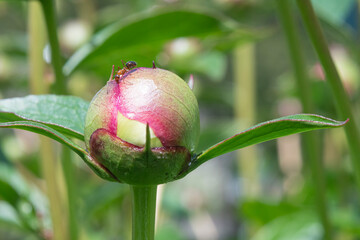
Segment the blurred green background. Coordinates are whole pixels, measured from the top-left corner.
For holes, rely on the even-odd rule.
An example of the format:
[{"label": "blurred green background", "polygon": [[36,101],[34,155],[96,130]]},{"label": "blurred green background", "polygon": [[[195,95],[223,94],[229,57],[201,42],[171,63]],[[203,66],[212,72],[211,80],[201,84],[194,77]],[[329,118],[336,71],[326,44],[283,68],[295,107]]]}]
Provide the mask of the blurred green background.
[{"label": "blurred green background", "polygon": [[[138,66],[151,67],[153,59],[157,66],[173,71],[187,81],[192,73],[195,80],[194,92],[200,102],[201,136],[197,152],[256,123],[302,111],[285,36],[279,18],[275,0],[139,0],[127,1],[103,0],[57,0],[58,33],[69,93],[89,101],[109,78],[112,64],[121,66],[121,60],[138,62]],[[300,136],[294,135],[265,143],[216,158],[183,179],[159,187],[156,240],[196,239],[200,240],[221,239],[285,240],[300,239],[322,239],[323,231],[316,212],[315,187],[308,160],[302,158]],[[25,131],[0,129],[0,239],[52,239],[52,225],[40,159],[39,136]],[[34,93],[46,93],[54,79],[49,61],[49,50],[41,14],[36,15],[37,1],[14,1],[0,1],[0,98],[19,97]],[[71,162],[75,166],[73,186],[76,192],[74,213],[79,230],[78,239],[131,239],[131,202],[128,186],[107,182],[94,175],[79,157],[74,155]],[[334,240],[360,239],[360,208],[343,129],[321,130],[320,152],[325,170],[325,193]],[[359,39],[359,3],[355,0],[312,0],[313,4],[327,38],[332,55],[358,118],[360,69]],[[320,65],[301,22],[294,1],[290,1],[293,17],[301,38],[301,48],[306,60],[306,68],[311,79],[311,91],[316,113],[337,119],[333,100]],[[44,81],[39,84],[29,81],[30,63],[29,53],[34,46],[41,46],[44,62]],[[66,192],[60,161],[56,161],[59,202],[66,210]],[[28,35],[33,26],[38,30],[35,40]],[[52,143],[57,150],[58,144]]]}]

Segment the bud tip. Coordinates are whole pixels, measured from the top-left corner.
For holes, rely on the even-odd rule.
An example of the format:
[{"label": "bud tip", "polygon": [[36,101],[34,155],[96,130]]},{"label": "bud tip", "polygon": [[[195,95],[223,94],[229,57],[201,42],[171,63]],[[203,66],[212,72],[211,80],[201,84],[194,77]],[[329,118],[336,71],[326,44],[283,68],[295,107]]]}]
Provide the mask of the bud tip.
[{"label": "bud tip", "polygon": [[148,122],[146,125],[146,139],[145,150],[147,153],[148,155],[151,150],[151,146],[150,133],[150,128]]}]

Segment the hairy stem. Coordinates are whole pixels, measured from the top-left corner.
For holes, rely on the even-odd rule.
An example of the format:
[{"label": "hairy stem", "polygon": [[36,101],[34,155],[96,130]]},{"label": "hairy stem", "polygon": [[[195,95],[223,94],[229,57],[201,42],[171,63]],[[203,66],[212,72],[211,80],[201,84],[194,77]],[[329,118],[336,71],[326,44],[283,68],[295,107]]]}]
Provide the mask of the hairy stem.
[{"label": "hairy stem", "polygon": [[154,238],[155,219],[156,205],[156,199],[157,185],[152,185],[150,186],[131,186],[131,188],[133,199],[133,221],[132,219],[133,224],[132,228],[133,240],[153,240]]},{"label": "hairy stem", "polygon": [[[290,4],[288,0],[277,0],[277,5],[280,18],[285,34],[294,71],[295,78],[297,83],[297,88],[299,92],[299,97],[305,113],[313,113],[314,107],[312,103],[310,82],[308,77],[304,59],[302,54],[301,43],[292,14]],[[324,239],[332,239],[331,234],[331,227],[328,214],[325,192],[326,187],[325,186],[324,168],[321,159],[319,148],[319,136],[314,132],[311,132],[302,134],[303,156],[304,162],[309,161],[311,165],[311,171],[316,187],[317,210],[324,230]]]},{"label": "hairy stem", "polygon": [[357,185],[360,191],[360,138],[359,133],[351,107],[350,102],[343,86],[341,80],[331,56],[324,36],[319,23],[312,6],[310,0],[297,0],[297,5],[300,10],[302,18],[313,45],[316,51],[325,73],[328,82],[331,88],[334,98],[338,114],[343,119],[349,118],[349,122],[344,127],[350,151],[351,158]]}]

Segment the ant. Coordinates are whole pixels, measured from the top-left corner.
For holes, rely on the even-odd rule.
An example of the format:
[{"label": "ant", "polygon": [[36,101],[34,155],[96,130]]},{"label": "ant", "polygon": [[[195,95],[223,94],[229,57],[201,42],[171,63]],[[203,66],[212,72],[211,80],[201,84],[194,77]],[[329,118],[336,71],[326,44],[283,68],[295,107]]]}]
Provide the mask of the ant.
[{"label": "ant", "polygon": [[[132,69],[136,67],[137,63],[133,61],[129,61],[124,64],[124,61],[122,60],[123,67],[121,70],[119,66],[115,76],[114,77],[115,81],[118,82],[119,82],[120,78],[126,73]],[[114,70],[114,64],[113,66],[111,75],[110,79],[111,81],[113,76]]]}]

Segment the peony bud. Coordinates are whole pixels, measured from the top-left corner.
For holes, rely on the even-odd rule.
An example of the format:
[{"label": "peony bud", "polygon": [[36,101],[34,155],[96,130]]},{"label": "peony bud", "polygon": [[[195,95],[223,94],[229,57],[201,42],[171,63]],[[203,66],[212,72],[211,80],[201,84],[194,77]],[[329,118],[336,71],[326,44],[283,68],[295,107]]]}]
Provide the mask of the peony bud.
[{"label": "peony bud", "polygon": [[136,185],[146,185],[159,184],[175,180],[178,175],[187,168],[199,137],[199,113],[197,101],[193,93],[186,83],[178,76],[166,70],[155,68],[136,68],[119,77],[116,75],[115,79],[109,80],[106,85],[96,95],[91,102],[86,118],[85,127],[85,140],[86,146],[92,157],[120,182]]}]

